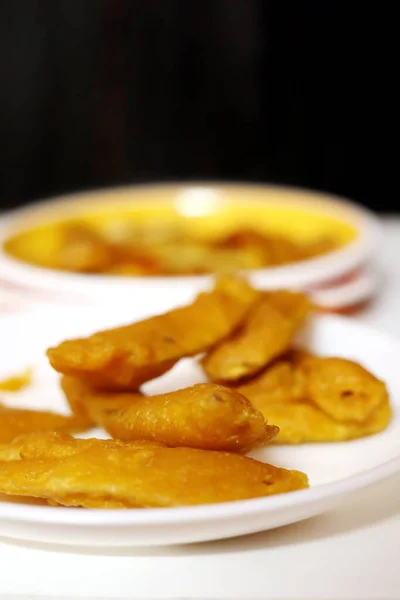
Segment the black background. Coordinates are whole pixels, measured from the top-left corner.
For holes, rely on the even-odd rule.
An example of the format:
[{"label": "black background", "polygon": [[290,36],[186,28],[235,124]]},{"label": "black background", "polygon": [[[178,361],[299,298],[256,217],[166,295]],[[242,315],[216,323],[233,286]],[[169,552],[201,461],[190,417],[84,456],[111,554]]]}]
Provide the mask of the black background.
[{"label": "black background", "polygon": [[311,187],[343,194],[377,210],[398,210],[397,175],[397,100],[393,95],[398,83],[396,3],[309,1],[215,0],[0,0],[0,201],[3,208],[65,191],[133,182],[207,178],[276,182]]}]

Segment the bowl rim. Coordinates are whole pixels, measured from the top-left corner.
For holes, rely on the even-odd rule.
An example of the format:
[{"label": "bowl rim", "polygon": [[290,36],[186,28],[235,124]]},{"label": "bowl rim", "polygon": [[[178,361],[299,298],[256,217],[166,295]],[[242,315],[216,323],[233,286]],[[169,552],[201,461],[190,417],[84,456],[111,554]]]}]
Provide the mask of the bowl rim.
[{"label": "bowl rim", "polygon": [[[72,292],[78,289],[85,295],[101,291],[143,287],[198,287],[207,285],[214,274],[196,275],[145,276],[91,275],[74,273],[42,267],[17,259],[5,251],[4,242],[17,233],[29,230],[34,224],[28,222],[29,218],[45,217],[42,222],[57,222],[66,218],[62,211],[75,207],[73,214],[88,214],[88,208],[98,213],[103,201],[105,207],[109,194],[133,194],[133,198],[125,198],[118,201],[125,205],[139,201],[135,197],[142,193],[166,190],[180,193],[190,190],[211,190],[228,195],[232,192],[254,191],[266,194],[285,194],[284,205],[289,206],[298,206],[315,213],[336,213],[335,217],[351,223],[358,233],[355,239],[344,246],[322,256],[287,265],[242,271],[256,285],[272,288],[282,286],[299,287],[310,286],[335,279],[362,265],[372,256],[380,237],[379,221],[371,211],[351,201],[333,194],[303,188],[271,184],[213,181],[181,181],[183,182],[152,183],[102,188],[55,196],[3,214],[0,223],[0,255],[3,279],[36,288]],[[244,201],[227,197],[217,201],[242,205]],[[150,203],[159,205],[164,203],[168,205],[176,201],[168,199],[151,200]],[[252,204],[269,202],[269,197],[250,199]],[[319,210],[315,210],[317,202]]]}]

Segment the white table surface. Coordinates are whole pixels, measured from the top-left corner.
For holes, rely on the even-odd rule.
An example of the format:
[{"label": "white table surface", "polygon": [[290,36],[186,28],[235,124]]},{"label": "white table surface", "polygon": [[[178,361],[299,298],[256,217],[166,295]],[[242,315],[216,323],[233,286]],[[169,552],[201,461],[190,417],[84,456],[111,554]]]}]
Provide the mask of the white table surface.
[{"label": "white table surface", "polygon": [[[372,487],[358,495],[351,504],[307,521],[268,532],[225,541],[168,548],[142,549],[104,552],[78,549],[10,542],[0,538],[0,597],[83,598],[228,598],[371,600],[398,600],[400,596],[400,474]],[[400,218],[385,221],[385,235],[379,262],[385,276],[379,298],[360,319],[400,337]]]}]

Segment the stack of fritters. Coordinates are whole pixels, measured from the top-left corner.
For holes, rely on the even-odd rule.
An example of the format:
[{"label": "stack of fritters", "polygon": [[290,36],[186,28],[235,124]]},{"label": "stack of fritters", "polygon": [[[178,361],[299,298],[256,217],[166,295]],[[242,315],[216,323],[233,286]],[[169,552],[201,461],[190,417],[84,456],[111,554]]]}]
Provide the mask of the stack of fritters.
[{"label": "stack of fritters", "polygon": [[[357,364],[338,358],[319,358],[294,348],[295,337],[310,313],[310,306],[304,294],[283,291],[259,293],[240,278],[222,277],[211,292],[200,294],[191,305],[130,325],[97,333],[87,338],[66,341],[47,352],[54,369],[63,375],[61,384],[73,413],[72,417],[13,409],[0,409],[0,421],[8,423],[8,433],[0,437],[0,493],[38,498],[55,505],[113,508],[130,507],[156,507],[225,501],[264,496],[307,487],[307,478],[304,474],[271,466],[243,456],[247,451],[271,443],[290,443],[345,440],[371,434],[384,429],[390,421],[390,406],[385,385]],[[199,355],[209,382],[157,396],[146,396],[140,388],[145,383],[167,372],[181,359]],[[77,440],[61,432],[88,429],[94,425],[100,426],[111,436],[111,440]],[[14,439],[21,433],[30,434]]]}]

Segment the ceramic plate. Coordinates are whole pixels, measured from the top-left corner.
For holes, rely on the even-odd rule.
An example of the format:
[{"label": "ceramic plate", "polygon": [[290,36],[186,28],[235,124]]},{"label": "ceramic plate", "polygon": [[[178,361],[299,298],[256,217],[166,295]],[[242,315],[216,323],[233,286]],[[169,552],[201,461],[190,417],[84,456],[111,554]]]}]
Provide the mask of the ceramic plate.
[{"label": "ceramic plate", "polygon": [[[48,507],[0,502],[0,534],[7,537],[53,543],[109,546],[162,545],[210,540],[252,533],[288,524],[317,515],[351,499],[355,492],[400,469],[400,430],[399,407],[400,401],[399,342],[357,322],[335,316],[319,316],[314,318],[306,334],[309,347],[318,353],[345,357],[359,361],[387,382],[395,410],[393,422],[385,432],[363,439],[344,443],[270,447],[257,452],[257,458],[279,466],[300,469],[309,475],[311,489],[259,499],[183,508],[112,510],[92,510]],[[44,354],[46,348],[68,337],[87,334],[96,330],[147,316],[145,308],[134,307],[129,315],[115,317],[112,311],[51,311],[33,316],[15,315],[0,317],[0,379],[31,365],[34,370],[34,382],[29,388],[16,394],[0,394],[6,404],[42,409],[68,410],[58,387],[58,376],[50,369]],[[164,376],[146,385],[146,392],[160,393],[191,385],[204,379],[194,359],[185,359]],[[102,434],[93,430],[89,436]]]}]

